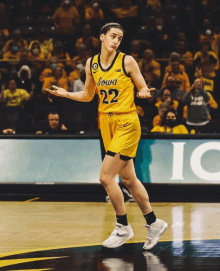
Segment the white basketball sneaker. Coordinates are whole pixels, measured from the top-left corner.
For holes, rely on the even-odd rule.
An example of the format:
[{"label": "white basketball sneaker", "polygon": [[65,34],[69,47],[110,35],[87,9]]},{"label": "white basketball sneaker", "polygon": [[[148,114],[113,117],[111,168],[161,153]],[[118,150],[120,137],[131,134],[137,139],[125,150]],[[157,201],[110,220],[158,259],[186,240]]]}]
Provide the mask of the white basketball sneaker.
[{"label": "white basketball sneaker", "polygon": [[160,236],[164,233],[168,226],[168,224],[162,220],[156,218],[156,221],[150,225],[147,224],[145,225],[148,229],[147,240],[144,245],[143,248],[143,249],[147,250],[152,248],[156,245],[159,240]]},{"label": "white basketball sneaker", "polygon": [[133,237],[134,235],[133,231],[129,223],[127,226],[121,225],[123,224],[116,223],[116,226],[114,230],[111,234],[109,238],[105,240],[102,244],[103,247],[112,248],[116,248],[122,245],[127,241]]}]

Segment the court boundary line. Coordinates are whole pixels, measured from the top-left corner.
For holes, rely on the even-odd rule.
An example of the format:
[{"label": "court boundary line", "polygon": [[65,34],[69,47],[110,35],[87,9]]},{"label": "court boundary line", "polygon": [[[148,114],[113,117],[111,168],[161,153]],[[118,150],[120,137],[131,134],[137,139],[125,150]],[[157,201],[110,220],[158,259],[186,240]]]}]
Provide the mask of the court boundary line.
[{"label": "court boundary line", "polygon": [[36,198],[32,198],[25,201],[18,202],[15,204],[9,207],[13,207],[20,206],[22,204],[34,201],[40,199],[40,197],[34,197]]}]

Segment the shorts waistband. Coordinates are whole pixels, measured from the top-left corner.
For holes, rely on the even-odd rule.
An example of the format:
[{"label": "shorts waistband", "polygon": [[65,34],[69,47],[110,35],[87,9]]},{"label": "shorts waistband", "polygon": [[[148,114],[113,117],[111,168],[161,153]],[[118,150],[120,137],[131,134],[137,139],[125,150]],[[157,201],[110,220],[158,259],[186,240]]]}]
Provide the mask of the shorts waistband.
[{"label": "shorts waistband", "polygon": [[105,115],[108,116],[106,115],[110,116],[117,115],[121,115],[130,114],[136,112],[137,114],[137,111],[130,111],[132,112],[128,112],[116,113],[111,112],[105,113],[100,113],[100,115]]}]

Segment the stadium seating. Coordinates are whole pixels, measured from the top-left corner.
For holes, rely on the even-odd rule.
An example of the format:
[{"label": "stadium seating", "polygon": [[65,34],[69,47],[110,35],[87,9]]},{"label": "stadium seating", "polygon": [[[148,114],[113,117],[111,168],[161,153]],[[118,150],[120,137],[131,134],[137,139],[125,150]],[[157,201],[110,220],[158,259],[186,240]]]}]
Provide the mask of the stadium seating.
[{"label": "stadium seating", "polygon": [[7,128],[11,128],[15,130],[15,131],[23,129],[25,125],[24,120],[24,112],[22,107],[18,106],[12,106],[8,107],[0,107],[0,129],[2,130]]}]

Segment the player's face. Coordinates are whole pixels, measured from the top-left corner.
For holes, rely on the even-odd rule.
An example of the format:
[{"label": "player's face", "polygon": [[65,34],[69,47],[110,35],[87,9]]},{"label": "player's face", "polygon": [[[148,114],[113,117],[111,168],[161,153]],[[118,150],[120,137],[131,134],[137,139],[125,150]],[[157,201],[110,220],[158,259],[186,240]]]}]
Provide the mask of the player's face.
[{"label": "player's face", "polygon": [[105,48],[110,52],[114,52],[119,46],[121,42],[123,37],[123,33],[120,29],[116,28],[111,28],[106,34],[102,34],[101,37],[101,41],[102,41]]}]

